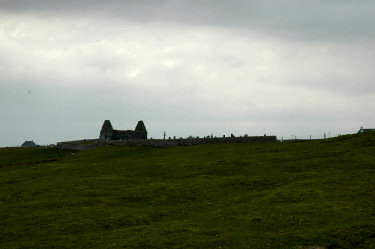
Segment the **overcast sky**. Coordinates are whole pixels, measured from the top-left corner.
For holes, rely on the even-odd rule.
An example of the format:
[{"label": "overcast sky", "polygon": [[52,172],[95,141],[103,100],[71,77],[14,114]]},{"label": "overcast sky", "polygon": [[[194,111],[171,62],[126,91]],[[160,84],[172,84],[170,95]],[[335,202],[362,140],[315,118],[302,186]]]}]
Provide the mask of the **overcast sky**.
[{"label": "overcast sky", "polygon": [[161,139],[164,129],[170,137],[217,135],[275,135],[286,138],[331,135],[354,133],[362,126],[375,129],[375,1],[371,0],[182,0],[64,0],[0,0],[0,147],[21,145],[25,140],[33,140],[40,145],[84,138],[97,138],[104,119],[110,119],[115,129],[134,129],[139,119],[144,121],[150,137]]}]

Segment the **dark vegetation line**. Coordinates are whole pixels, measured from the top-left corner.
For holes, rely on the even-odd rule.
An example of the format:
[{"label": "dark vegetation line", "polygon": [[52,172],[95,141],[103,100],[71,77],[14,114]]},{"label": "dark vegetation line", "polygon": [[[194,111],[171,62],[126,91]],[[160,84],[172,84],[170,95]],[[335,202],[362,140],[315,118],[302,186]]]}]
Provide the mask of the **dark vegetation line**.
[{"label": "dark vegetation line", "polygon": [[65,159],[62,157],[60,157],[58,158],[45,159],[38,161],[34,161],[19,163],[13,163],[2,165],[0,165],[0,169],[2,167],[19,166],[31,165],[44,164],[52,162],[59,161]]},{"label": "dark vegetation line", "polygon": [[60,161],[74,154],[74,151],[70,150],[61,150],[54,148],[48,148],[38,147],[36,148],[4,148],[0,149],[0,168],[4,167],[19,166],[23,166],[41,164],[45,164],[53,162]]}]

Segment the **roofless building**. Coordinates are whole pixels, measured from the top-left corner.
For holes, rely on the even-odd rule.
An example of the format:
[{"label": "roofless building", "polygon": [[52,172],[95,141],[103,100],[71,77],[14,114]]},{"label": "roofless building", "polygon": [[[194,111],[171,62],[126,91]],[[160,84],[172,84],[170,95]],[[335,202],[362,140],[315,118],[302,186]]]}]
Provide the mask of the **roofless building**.
[{"label": "roofless building", "polygon": [[102,140],[117,140],[138,139],[147,139],[147,131],[143,121],[142,120],[137,123],[135,130],[117,130],[113,129],[112,125],[110,121],[111,120],[105,120],[101,129],[99,139]]}]

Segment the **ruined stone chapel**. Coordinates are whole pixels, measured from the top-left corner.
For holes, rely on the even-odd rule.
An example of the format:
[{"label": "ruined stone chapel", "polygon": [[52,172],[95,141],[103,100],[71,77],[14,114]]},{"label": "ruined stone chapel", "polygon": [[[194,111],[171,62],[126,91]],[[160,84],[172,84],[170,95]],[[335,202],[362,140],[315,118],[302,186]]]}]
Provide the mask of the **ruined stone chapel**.
[{"label": "ruined stone chapel", "polygon": [[100,133],[99,139],[102,140],[118,140],[139,139],[147,139],[147,131],[143,121],[142,120],[137,123],[135,130],[117,130],[113,129],[112,125],[110,121],[111,120],[105,120],[102,126]]}]

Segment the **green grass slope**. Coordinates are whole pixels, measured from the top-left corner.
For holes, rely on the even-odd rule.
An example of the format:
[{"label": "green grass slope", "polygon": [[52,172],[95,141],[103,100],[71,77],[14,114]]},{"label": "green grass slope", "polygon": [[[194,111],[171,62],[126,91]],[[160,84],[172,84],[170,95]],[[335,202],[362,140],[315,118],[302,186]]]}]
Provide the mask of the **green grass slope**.
[{"label": "green grass slope", "polygon": [[167,148],[107,146],[87,151],[74,153],[43,148],[31,149],[0,149],[0,248],[307,248],[312,245],[327,248],[375,248],[375,134],[362,134],[318,141],[293,143],[267,143],[225,144]]}]

